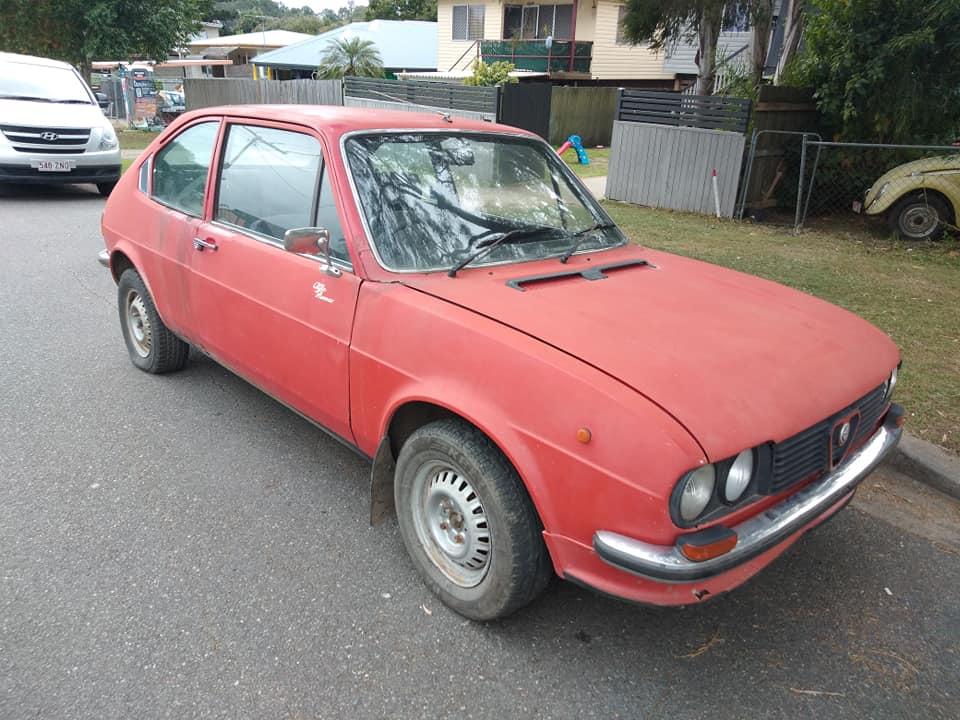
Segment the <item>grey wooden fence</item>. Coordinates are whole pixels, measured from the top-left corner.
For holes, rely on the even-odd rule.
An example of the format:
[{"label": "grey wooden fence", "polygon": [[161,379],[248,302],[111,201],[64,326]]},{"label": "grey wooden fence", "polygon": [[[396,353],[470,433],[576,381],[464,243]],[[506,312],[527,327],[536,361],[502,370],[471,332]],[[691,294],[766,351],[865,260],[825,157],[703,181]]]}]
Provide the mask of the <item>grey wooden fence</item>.
[{"label": "grey wooden fence", "polygon": [[[624,103],[623,90],[613,128],[608,177],[605,193],[608,198],[654,207],[690,211],[713,215],[716,211],[712,175],[716,170],[720,212],[723,217],[733,217],[745,142],[743,131],[749,116],[749,101],[743,108],[740,101],[725,107],[721,98],[691,106],[673,102],[675,98],[658,99],[652,109],[646,109],[632,102]],[[716,129],[733,123],[737,131]]]},{"label": "grey wooden fence", "polygon": [[459,84],[349,77],[344,79],[344,104],[349,106],[421,112],[448,112],[459,117],[496,121],[498,116],[500,87],[470,87]]},{"label": "grey wooden fence", "polygon": [[188,78],[183,81],[187,110],[222,105],[265,104],[306,104],[343,105],[341,80],[313,80],[309,79],[280,81],[275,80],[196,78]]}]

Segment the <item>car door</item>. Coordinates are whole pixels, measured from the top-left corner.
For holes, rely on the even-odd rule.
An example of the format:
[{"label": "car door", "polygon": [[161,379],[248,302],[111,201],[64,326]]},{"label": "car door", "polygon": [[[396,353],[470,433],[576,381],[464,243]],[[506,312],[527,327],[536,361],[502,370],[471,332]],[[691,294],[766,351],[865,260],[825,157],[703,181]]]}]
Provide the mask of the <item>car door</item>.
[{"label": "car door", "polygon": [[192,252],[193,238],[202,220],[209,172],[222,119],[218,117],[200,121],[181,130],[143,163],[140,172],[136,216],[130,226],[136,228],[131,234],[142,250],[138,265],[150,287],[158,310],[166,325],[190,340],[194,333],[191,321],[187,263]]},{"label": "car door", "polygon": [[[191,305],[198,331],[197,343],[211,355],[271,395],[349,441],[353,441],[349,419],[348,349],[360,282],[350,264],[339,215],[324,166],[320,139],[307,128],[240,120],[225,122],[215,177],[216,187],[208,221],[198,227],[191,260]],[[293,228],[316,227],[320,222],[331,233],[331,264],[317,257],[290,253],[283,248],[284,233]]]}]

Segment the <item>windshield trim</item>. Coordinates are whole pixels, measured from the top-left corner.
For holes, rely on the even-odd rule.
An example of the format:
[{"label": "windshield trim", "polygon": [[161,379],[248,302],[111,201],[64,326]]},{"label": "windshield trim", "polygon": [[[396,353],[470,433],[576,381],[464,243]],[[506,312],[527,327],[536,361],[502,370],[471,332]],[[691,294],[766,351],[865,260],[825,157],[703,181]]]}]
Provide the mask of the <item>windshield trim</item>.
[{"label": "windshield trim", "polygon": [[[355,130],[342,134],[339,141],[341,157],[349,183],[353,201],[360,217],[365,237],[374,257],[381,268],[389,272],[399,274],[420,274],[450,271],[450,266],[440,266],[411,269],[390,267],[382,258],[368,223],[365,211],[360,198],[346,150],[346,142],[351,138],[368,135],[445,134],[497,135],[522,139],[545,146],[553,153],[553,148],[541,138],[520,132],[507,132],[497,129],[483,130],[455,128],[386,128]],[[606,221],[620,229],[588,190],[579,177],[568,168],[565,163],[561,163],[568,179],[573,179],[576,188],[601,214]],[[499,261],[495,261],[472,266],[478,268],[542,261],[558,255],[520,259],[515,258]],[[606,248],[578,250],[574,255],[609,251],[626,245],[629,241],[625,239],[621,242]]]}]

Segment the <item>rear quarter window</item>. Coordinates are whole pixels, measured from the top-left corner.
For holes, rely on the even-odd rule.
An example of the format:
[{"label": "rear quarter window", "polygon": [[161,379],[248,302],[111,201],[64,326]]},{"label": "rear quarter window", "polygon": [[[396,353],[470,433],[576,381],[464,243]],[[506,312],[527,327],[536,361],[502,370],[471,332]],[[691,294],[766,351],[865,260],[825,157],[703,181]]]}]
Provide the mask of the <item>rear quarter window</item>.
[{"label": "rear quarter window", "polygon": [[179,134],[155,154],[153,164],[152,197],[164,204],[193,216],[202,216],[205,187],[220,121],[212,121],[192,126]]}]

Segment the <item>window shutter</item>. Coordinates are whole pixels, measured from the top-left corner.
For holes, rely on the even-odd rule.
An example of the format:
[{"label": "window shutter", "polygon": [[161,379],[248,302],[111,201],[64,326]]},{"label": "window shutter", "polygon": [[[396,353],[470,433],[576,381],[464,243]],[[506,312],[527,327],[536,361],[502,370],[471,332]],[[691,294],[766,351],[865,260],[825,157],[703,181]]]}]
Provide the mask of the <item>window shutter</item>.
[{"label": "window shutter", "polygon": [[452,40],[464,40],[468,39],[467,29],[468,21],[468,6],[464,5],[453,6],[452,27]]},{"label": "window shutter", "polygon": [[468,32],[467,39],[472,40],[478,40],[483,39],[484,31],[485,5],[468,5]]}]

